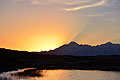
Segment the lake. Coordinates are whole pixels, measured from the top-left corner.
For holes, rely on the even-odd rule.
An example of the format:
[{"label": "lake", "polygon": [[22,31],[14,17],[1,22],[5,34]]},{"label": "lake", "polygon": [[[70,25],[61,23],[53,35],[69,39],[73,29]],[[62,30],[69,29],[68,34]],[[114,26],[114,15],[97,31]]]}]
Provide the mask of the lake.
[{"label": "lake", "polygon": [[0,80],[120,80],[120,72],[108,71],[91,70],[38,70],[34,68],[27,68],[25,69],[21,69],[17,71],[13,71],[2,73],[0,75]]}]

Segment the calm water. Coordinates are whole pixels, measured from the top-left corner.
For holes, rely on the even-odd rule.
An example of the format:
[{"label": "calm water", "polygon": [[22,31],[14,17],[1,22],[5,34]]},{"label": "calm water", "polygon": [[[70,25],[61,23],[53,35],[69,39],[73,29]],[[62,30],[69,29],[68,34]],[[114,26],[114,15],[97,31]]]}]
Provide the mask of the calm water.
[{"label": "calm water", "polygon": [[44,70],[28,69],[23,69],[21,70],[9,72],[4,73],[0,74],[0,80],[120,80],[120,72],[105,71],[89,70]]}]

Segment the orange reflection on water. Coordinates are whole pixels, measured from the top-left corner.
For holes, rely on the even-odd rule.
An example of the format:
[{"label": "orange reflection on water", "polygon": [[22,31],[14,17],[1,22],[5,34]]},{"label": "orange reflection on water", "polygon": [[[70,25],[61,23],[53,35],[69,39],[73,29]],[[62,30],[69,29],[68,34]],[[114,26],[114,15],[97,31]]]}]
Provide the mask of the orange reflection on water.
[{"label": "orange reflection on water", "polygon": [[36,80],[62,80],[63,76],[64,75],[65,76],[64,72],[65,73],[67,71],[63,70],[42,70],[43,74],[42,72],[43,76],[44,77],[39,78],[41,77],[36,78]]},{"label": "orange reflection on water", "polygon": [[109,71],[105,71],[91,70],[44,70],[30,69],[31,70],[27,69],[22,69],[24,70],[25,70],[25,71],[21,73],[20,71],[22,70],[17,71],[13,72],[9,72],[0,74],[0,80],[120,80],[120,72]]}]

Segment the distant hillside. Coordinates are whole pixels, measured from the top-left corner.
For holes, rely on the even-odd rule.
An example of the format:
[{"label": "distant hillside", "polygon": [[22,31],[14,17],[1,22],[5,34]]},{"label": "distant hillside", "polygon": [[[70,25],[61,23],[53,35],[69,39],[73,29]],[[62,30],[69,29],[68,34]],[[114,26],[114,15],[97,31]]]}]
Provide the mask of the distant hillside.
[{"label": "distant hillside", "polygon": [[114,44],[110,42],[104,43],[106,44],[96,45],[98,46],[85,45],[79,44],[73,41],[68,44],[64,44],[63,46],[59,46],[61,47],[54,49],[56,50],[45,51],[37,52],[33,52],[21,51],[8,49],[2,48],[0,48],[0,53],[18,53],[16,54],[20,53],[22,54],[25,53],[29,53],[42,54],[57,55],[65,55],[80,56],[90,56],[105,55],[120,55],[120,44]]},{"label": "distant hillside", "polygon": [[[118,48],[119,44],[117,44],[108,43],[98,46],[95,47],[87,45],[80,45],[74,42],[71,42],[71,43],[64,45],[52,51],[44,52],[34,52],[20,51],[12,50],[8,49],[0,48],[0,72],[4,72],[7,71],[21,69],[26,68],[30,68],[47,69],[72,69],[89,70],[105,70],[116,71],[120,71],[120,55],[113,55],[114,51],[118,52],[117,51],[117,46]],[[85,55],[101,55],[99,56],[84,56]],[[101,52],[99,53],[96,52],[100,50],[101,50]],[[95,49],[97,50],[92,52],[91,51]],[[106,52],[106,53],[104,56],[103,54]],[[106,46],[110,46],[111,47],[106,47]],[[71,56],[71,55],[75,55],[76,56]],[[104,49],[103,52],[102,51],[102,49]],[[115,48],[116,50],[113,49]],[[118,54],[120,53],[115,53]],[[55,54],[57,55],[52,55]],[[110,56],[105,56],[108,55]],[[80,56],[81,54],[82,56]]]},{"label": "distant hillside", "polygon": [[80,44],[82,45],[80,45],[77,43],[73,41],[68,44],[66,44],[60,47],[55,49],[56,50],[47,51],[49,52],[43,52],[45,51],[41,52],[41,54],[45,53],[43,54],[49,54],[62,55],[66,55],[81,56],[89,56],[104,55],[120,55],[120,44],[114,44],[110,42],[107,42],[107,43],[95,46],[85,45]]}]

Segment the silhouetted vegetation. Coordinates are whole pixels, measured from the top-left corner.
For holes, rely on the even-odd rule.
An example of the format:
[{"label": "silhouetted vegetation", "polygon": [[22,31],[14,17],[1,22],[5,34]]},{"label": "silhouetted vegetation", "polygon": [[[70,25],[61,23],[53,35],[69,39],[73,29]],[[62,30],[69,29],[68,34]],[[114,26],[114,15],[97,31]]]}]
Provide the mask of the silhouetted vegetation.
[{"label": "silhouetted vegetation", "polygon": [[14,50],[0,49],[0,72],[11,70],[14,70],[20,68],[30,68],[47,69],[84,69],[89,70],[87,69],[96,70],[111,70],[120,71],[120,55],[111,55],[107,56],[103,55],[95,56],[77,56],[61,55],[52,55],[44,54],[40,54],[36,52],[17,51]]},{"label": "silhouetted vegetation", "polygon": [[32,69],[28,69],[30,70],[26,70],[22,72],[12,73],[11,76],[15,76],[24,77],[42,77],[43,75],[42,76],[42,71],[40,70]]},{"label": "silhouetted vegetation", "polygon": [[0,80],[13,80],[11,78],[7,78],[5,77],[1,78],[0,76]]}]

